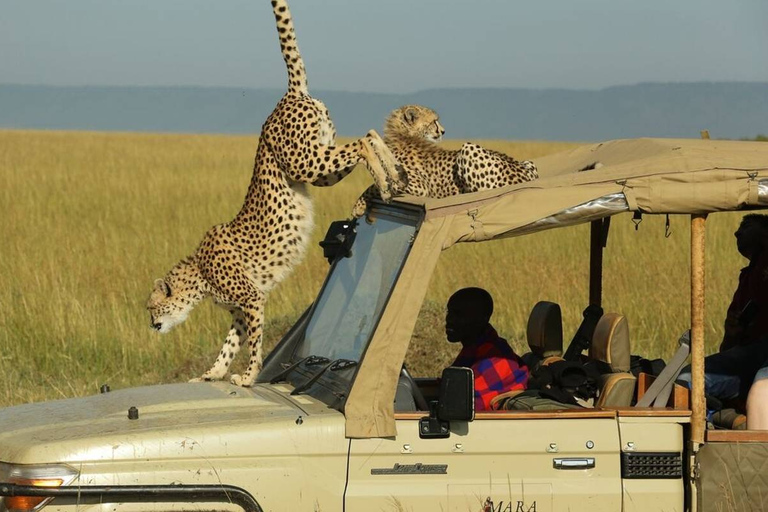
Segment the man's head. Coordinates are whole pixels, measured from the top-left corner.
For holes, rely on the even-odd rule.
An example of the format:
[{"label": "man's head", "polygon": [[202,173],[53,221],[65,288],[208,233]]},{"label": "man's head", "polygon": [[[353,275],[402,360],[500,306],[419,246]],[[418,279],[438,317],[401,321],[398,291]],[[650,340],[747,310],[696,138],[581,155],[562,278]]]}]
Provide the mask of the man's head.
[{"label": "man's head", "polygon": [[768,215],[756,214],[749,214],[744,216],[740,225],[735,234],[738,250],[741,255],[750,260],[768,246]]},{"label": "man's head", "polygon": [[493,312],[493,301],[491,295],[484,289],[471,287],[460,289],[451,296],[447,304],[446,323],[445,327],[447,339],[451,342],[474,343],[488,326],[490,318]]}]

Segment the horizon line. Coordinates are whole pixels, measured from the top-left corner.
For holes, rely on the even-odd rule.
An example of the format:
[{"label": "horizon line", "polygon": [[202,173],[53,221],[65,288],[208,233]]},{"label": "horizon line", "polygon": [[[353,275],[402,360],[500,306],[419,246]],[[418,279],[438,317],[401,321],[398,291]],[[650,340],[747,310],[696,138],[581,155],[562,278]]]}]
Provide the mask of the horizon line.
[{"label": "horizon line", "polygon": [[[768,81],[722,80],[694,80],[692,81],[646,81],[631,83],[610,85],[596,88],[540,87],[499,86],[480,87],[476,86],[439,86],[420,89],[404,92],[394,92],[363,90],[331,89],[318,88],[313,90],[325,92],[360,94],[373,94],[397,96],[403,96],[438,90],[442,91],[465,90],[504,90],[598,92],[616,88],[625,88],[643,86],[663,85],[667,86],[684,85],[733,85],[737,84],[752,85],[768,85]],[[0,87],[58,88],[63,89],[84,89],[88,88],[109,89],[202,89],[217,89],[267,91],[283,91],[286,89],[279,87],[266,87],[223,85],[196,85],[182,84],[170,85],[156,84],[152,85],[144,84],[48,84],[0,82]]]}]

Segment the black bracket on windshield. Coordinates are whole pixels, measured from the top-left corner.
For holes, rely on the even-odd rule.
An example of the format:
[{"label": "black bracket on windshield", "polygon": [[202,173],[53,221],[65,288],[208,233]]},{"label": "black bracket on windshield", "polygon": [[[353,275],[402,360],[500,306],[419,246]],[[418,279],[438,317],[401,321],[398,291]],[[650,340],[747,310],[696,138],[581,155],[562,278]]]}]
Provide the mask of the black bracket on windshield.
[{"label": "black bracket on windshield", "polygon": [[342,221],[335,221],[331,223],[324,238],[319,244],[323,249],[323,255],[328,260],[329,264],[334,262],[337,258],[351,256],[351,250],[356,234],[355,228],[356,224],[356,220],[344,220]]}]

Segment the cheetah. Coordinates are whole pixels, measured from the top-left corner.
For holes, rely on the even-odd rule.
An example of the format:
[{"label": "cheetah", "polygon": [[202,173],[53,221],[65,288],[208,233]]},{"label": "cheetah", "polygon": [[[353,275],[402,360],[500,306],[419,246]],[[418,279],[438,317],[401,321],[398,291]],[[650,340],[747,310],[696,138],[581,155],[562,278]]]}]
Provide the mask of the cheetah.
[{"label": "cheetah", "polygon": [[[385,122],[384,140],[396,158],[402,181],[407,184],[404,192],[416,196],[442,198],[458,194],[490,189],[537,179],[538,175],[535,164],[530,161],[518,161],[507,155],[467,142],[457,151],[442,148],[434,143],[441,140],[445,131],[435,110],[419,105],[405,105],[391,112]],[[354,205],[352,213],[354,217],[361,217],[366,210],[368,199],[379,197],[375,186],[371,186],[360,197]]]},{"label": "cheetah", "polygon": [[325,104],[309,96],[305,69],[297,44],[291,15],[286,0],[272,0],[272,4],[282,53],[289,76],[288,90],[263,125],[256,152],[253,174],[242,208],[231,222],[214,226],[204,236],[195,253],[177,263],[164,278],[156,280],[147,303],[151,326],[162,334],[185,320],[192,309],[207,296],[232,314],[231,327],[221,350],[211,368],[193,381],[223,379],[241,346],[247,345],[251,356],[243,375],[232,374],[230,383],[242,386],[251,386],[262,367],[262,332],[265,302],[268,294],[302,258],[313,224],[313,210],[307,186],[332,186],[350,173],[358,162],[365,162],[383,198],[388,199],[400,184],[393,156],[376,132],[371,131],[363,138],[342,146],[335,146],[335,130]]}]

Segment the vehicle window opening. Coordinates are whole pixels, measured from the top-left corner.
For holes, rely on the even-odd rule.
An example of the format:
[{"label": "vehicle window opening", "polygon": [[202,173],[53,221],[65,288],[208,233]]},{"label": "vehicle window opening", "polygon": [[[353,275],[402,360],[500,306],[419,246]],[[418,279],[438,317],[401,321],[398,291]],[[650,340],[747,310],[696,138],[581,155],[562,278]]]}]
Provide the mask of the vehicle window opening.
[{"label": "vehicle window opening", "polygon": [[[533,353],[527,342],[520,311],[529,296],[531,305],[543,300],[562,307],[563,331],[576,333],[585,320],[583,310],[574,330],[574,318],[580,301],[584,300],[587,279],[584,272],[590,252],[573,250],[589,238],[583,225],[565,229],[479,244],[458,244],[444,253],[441,259],[455,251],[460,254],[451,261],[440,261],[420,314],[406,361],[415,381],[427,400],[435,396],[438,371],[450,363],[454,354],[444,336],[444,301],[451,291],[463,286],[474,285],[488,288],[497,302],[500,320],[494,320],[501,335],[507,338],[519,354]],[[617,314],[625,317],[631,333],[630,370],[622,380],[635,380],[631,405],[646,396],[645,405],[655,393],[652,403],[661,412],[674,408],[683,414],[690,409],[690,392],[673,378],[659,395],[650,389],[667,364],[674,363],[665,376],[673,372],[681,345],[674,342],[688,329],[690,264],[688,231],[690,215],[671,216],[665,215],[643,215],[644,222],[652,228],[635,232],[633,223],[619,223],[612,247],[605,257],[606,314]],[[718,262],[707,269],[707,289],[715,292],[708,296],[709,321],[706,325],[707,352],[712,352],[722,332],[721,318],[735,287],[734,277],[745,262],[733,249],[732,234],[743,213],[711,215],[707,223],[708,259]],[[552,247],[530,249],[530,239],[537,243],[556,232],[569,248],[569,253],[553,254]],[[591,277],[588,305],[602,302],[602,276],[598,283]],[[525,274],[536,267],[548,269],[541,273],[546,279],[529,279]],[[462,260],[474,279],[463,275],[457,260]],[[566,284],[557,277],[570,273],[576,277]],[[581,288],[576,294],[563,294],[569,286]],[[604,316],[593,313],[590,318],[593,325]],[[605,246],[605,231],[598,231],[601,246]],[[549,264],[558,256],[560,267],[566,261],[565,269]],[[493,264],[500,255],[505,258],[505,266]],[[675,221],[681,224],[674,231],[683,236],[671,237]],[[768,180],[764,180],[764,189],[768,192]],[[626,261],[639,261],[627,266]]]}]

